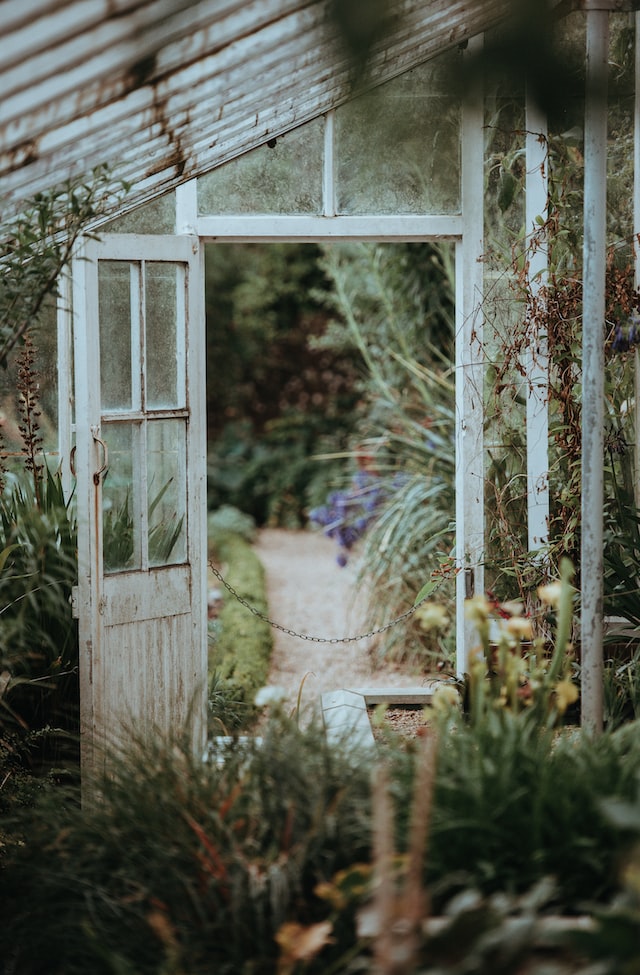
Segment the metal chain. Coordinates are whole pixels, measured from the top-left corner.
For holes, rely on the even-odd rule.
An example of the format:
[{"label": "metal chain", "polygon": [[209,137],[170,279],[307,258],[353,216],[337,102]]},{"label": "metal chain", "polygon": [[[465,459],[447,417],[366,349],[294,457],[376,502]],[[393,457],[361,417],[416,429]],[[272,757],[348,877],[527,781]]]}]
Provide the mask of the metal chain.
[{"label": "metal chain", "polygon": [[408,610],[388,623],[364,633],[353,636],[338,638],[330,638],[315,636],[298,632],[271,619],[253,606],[237,592],[231,584],[227,582],[217,568],[209,561],[209,567],[216,577],[233,597],[251,613],[273,628],[298,639],[314,643],[343,644],[364,640],[385,632],[413,615],[424,600],[413,606]]}]

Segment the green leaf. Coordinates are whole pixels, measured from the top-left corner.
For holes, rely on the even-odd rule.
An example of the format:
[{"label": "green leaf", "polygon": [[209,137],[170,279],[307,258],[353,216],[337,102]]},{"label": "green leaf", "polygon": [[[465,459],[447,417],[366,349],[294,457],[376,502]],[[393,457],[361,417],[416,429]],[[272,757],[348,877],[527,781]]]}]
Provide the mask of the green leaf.
[{"label": "green leaf", "polygon": [[416,597],[414,602],[414,606],[418,606],[421,602],[433,593],[437,587],[438,583],[434,580],[430,580],[423,586]]}]

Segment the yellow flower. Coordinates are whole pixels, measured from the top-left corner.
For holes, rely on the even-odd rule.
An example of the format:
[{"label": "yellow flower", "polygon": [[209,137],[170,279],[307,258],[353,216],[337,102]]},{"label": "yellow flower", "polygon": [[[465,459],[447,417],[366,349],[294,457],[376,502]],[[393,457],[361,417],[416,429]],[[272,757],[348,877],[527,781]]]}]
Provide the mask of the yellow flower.
[{"label": "yellow flower", "polygon": [[528,619],[520,616],[514,616],[504,622],[505,627],[509,634],[520,640],[531,640],[533,636],[532,622]]},{"label": "yellow flower", "polygon": [[539,586],[537,591],[539,599],[544,603],[553,607],[554,608],[558,608],[562,590],[562,583],[558,580],[546,585]]},{"label": "yellow flower", "polygon": [[472,598],[465,601],[465,616],[479,625],[486,624],[491,611],[491,605],[483,595],[477,595]]},{"label": "yellow flower", "polygon": [[450,684],[439,684],[434,689],[432,699],[432,706],[438,713],[445,714],[460,706],[461,700],[459,692],[456,687]]},{"label": "yellow flower", "polygon": [[416,610],[415,616],[424,631],[437,630],[443,630],[449,623],[449,617],[444,606],[438,603],[432,602],[426,602]]},{"label": "yellow flower", "polygon": [[573,682],[567,679],[558,682],[555,687],[556,703],[559,713],[564,714],[568,707],[578,699],[579,693],[577,688]]}]

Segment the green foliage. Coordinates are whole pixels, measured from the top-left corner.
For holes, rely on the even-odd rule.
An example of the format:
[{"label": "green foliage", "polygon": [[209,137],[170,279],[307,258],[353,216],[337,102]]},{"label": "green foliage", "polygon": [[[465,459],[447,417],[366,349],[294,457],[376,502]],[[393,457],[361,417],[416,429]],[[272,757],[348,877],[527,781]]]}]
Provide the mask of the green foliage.
[{"label": "green foliage", "polygon": [[635,794],[638,745],[633,734],[618,732],[593,739],[582,733],[551,735],[527,720],[527,715],[504,711],[491,713],[475,728],[458,722],[440,753],[432,829],[430,875],[434,878],[449,875],[465,878],[463,882],[485,891],[507,890],[521,892],[544,876],[553,876],[558,886],[558,898],[565,909],[610,896],[616,885],[616,866],[628,842],[623,834],[614,834],[601,808],[601,799],[609,794],[629,799]]},{"label": "green foliage", "polygon": [[[367,468],[388,482],[390,500],[365,536],[362,552],[362,576],[371,584],[371,624],[382,625],[411,607],[426,576],[442,581],[448,574],[453,543],[454,485],[454,393],[451,363],[453,351],[453,254],[449,247],[429,245],[358,245],[325,248],[323,265],[334,286],[331,305],[338,314],[317,344],[358,352],[362,368],[361,393],[363,405],[356,456],[367,455]],[[431,647],[420,624],[414,621],[390,630],[379,653],[424,664]],[[445,600],[453,599],[452,586],[447,584],[439,595]],[[397,487],[397,472],[402,473],[402,486]]]},{"label": "green foliage", "polygon": [[4,960],[25,975],[41,972],[44,958],[48,975],[125,972],[148,973],[272,973],[276,967],[275,933],[285,919],[297,914],[310,918],[320,907],[313,895],[314,887],[368,851],[368,772],[346,748],[330,747],[318,728],[300,732],[293,722],[273,722],[265,730],[261,743],[238,743],[212,754],[208,764],[193,756],[180,740],[133,746],[111,765],[110,777],[89,787],[82,807],[67,793],[49,794],[31,813],[26,809],[18,825],[27,842],[12,849],[0,874],[0,895],[13,936]]},{"label": "green foliage", "polygon": [[77,578],[75,523],[63,493],[60,476],[47,469],[36,492],[30,474],[15,482],[0,498],[0,546],[4,556],[0,579],[0,671],[7,678],[0,686],[0,727],[5,732],[29,733],[49,726],[54,737],[56,730],[76,731],[78,715],[78,654],[77,627],[71,612],[71,589]]},{"label": "green foliage", "polygon": [[207,524],[209,542],[213,544],[214,548],[219,545],[221,537],[230,533],[240,535],[249,543],[255,539],[256,527],[254,519],[249,515],[230,505],[225,505],[208,515]]},{"label": "green foliage", "polygon": [[[256,715],[253,703],[256,691],[267,683],[273,642],[273,636],[270,625],[252,613],[228,592],[216,624],[215,640],[210,640],[209,659],[209,721],[211,733],[217,735],[221,733],[221,727],[229,730],[250,724]],[[242,535],[225,530],[215,532],[213,538],[216,559],[222,565],[224,578],[234,590],[254,608],[265,615],[268,611],[263,568],[249,542]]]},{"label": "green foliage", "polygon": [[[583,95],[576,88],[559,113],[551,113],[545,168],[549,176],[548,212],[535,234],[524,237],[523,194],[526,173],[522,163],[522,123],[515,108],[494,113],[489,126],[488,191],[508,182],[510,195],[489,192],[485,201],[491,234],[487,258],[485,313],[485,346],[490,362],[485,390],[486,408],[485,441],[488,445],[486,489],[487,586],[500,598],[529,600],[543,568],[553,575],[565,554],[579,568],[581,543],[582,255],[582,225],[584,165],[582,139]],[[620,337],[639,310],[631,252],[631,173],[627,148],[609,156],[608,239],[605,322],[607,438],[616,450],[628,435],[629,405],[634,398],[632,360]],[[544,552],[529,552],[526,525],[527,480],[526,476],[525,403],[530,384],[524,370],[529,356],[542,342],[548,346],[549,489],[550,493],[549,540]],[[612,47],[619,55],[610,62],[609,130],[619,133],[622,147],[629,133],[629,88],[632,70],[628,44],[628,18],[612,18]],[[622,566],[634,562],[634,540],[616,498],[615,463],[607,458],[605,473],[607,540],[607,589],[619,579]],[[558,26],[555,39],[569,73],[578,77],[583,71],[584,39],[577,19]],[[543,278],[532,279],[530,256],[543,247],[546,261]],[[503,105],[501,90],[511,94],[511,86],[498,84],[496,105]]]},{"label": "green foliage", "polygon": [[69,264],[74,245],[89,223],[105,213],[115,201],[108,190],[110,176],[107,167],[101,165],[85,178],[68,180],[46,192],[39,193],[25,205],[24,212],[3,230],[0,257],[3,274],[0,278],[0,365],[6,368],[8,356],[17,343],[22,341],[27,331],[38,325],[49,298],[56,295],[58,278],[64,268]]},{"label": "green foliage", "polygon": [[329,285],[320,267],[317,246],[295,244],[214,245],[207,249],[208,395],[209,466],[209,508],[231,504],[251,514],[259,524],[270,523],[299,527],[304,519],[304,509],[317,502],[327,483],[326,474],[312,455],[343,450],[354,420],[357,398],[354,388],[355,372],[349,355],[311,348],[309,338],[322,332],[327,317],[320,298]]},{"label": "green foliage", "polygon": [[[254,973],[351,971],[354,956],[364,961],[357,971],[369,971],[377,938],[390,933],[377,898],[381,883],[391,884],[391,904],[418,920],[418,941],[411,940],[411,925],[394,929],[399,951],[410,952],[418,946],[422,963],[406,971],[465,972],[464,959],[475,958],[478,971],[517,973],[523,953],[545,944],[545,915],[587,911],[598,921],[600,941],[589,946],[594,955],[623,958],[629,942],[612,943],[611,932],[634,918],[623,905],[618,868],[637,831],[637,771],[640,743],[635,725],[595,740],[580,732],[555,736],[520,713],[490,711],[474,726],[449,716],[438,737],[433,800],[429,798],[422,748],[387,744],[383,754],[392,809],[381,819],[379,786],[371,795],[369,763],[347,743],[330,745],[315,725],[303,731],[279,714],[264,725],[261,742],[244,738],[216,744],[205,764],[179,739],[131,744],[111,762],[109,778],[87,786],[82,807],[68,788],[47,789],[5,809],[4,835],[21,838],[5,846],[0,873],[0,892],[12,937],[5,959],[7,970],[36,975],[46,957],[47,973],[132,971],[137,975],[188,972]],[[431,900],[401,900],[403,887],[415,875]],[[420,817],[430,826],[425,858],[414,861]],[[632,872],[625,875],[624,897],[634,896]],[[379,859],[396,848],[399,855],[385,868]],[[445,916],[434,929],[425,921],[439,911]],[[298,969],[280,967],[297,958]]]},{"label": "green foliage", "polygon": [[[130,565],[134,554],[134,521],[131,509],[130,490],[128,487],[119,505],[106,511],[103,526],[103,561],[106,570],[122,569]],[[183,532],[184,516],[177,517],[176,512],[154,523],[154,514],[171,484],[169,479],[150,500],[148,512],[149,522],[148,551],[151,564],[160,565],[169,563],[171,555]]]},{"label": "green foliage", "polygon": [[330,418],[293,410],[267,423],[262,433],[258,435],[248,419],[234,421],[228,424],[216,443],[210,446],[208,457],[208,504],[211,509],[230,505],[250,514],[258,523],[297,528],[304,524],[305,512],[324,498],[332,478],[344,465],[335,461],[319,462],[317,455],[331,456],[340,448],[346,448],[346,443]]}]

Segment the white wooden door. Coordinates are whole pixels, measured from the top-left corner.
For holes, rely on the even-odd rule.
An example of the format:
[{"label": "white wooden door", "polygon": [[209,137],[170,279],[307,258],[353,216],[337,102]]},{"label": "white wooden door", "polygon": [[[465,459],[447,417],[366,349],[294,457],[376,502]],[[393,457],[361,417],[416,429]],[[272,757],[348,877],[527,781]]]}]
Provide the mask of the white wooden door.
[{"label": "white wooden door", "polygon": [[102,743],[116,737],[179,730],[192,719],[195,746],[204,744],[206,712],[206,408],[203,260],[198,238],[186,236],[105,235],[100,241],[88,240],[73,269],[77,501],[79,548],[78,613],[79,617],[82,761],[96,763]]}]

